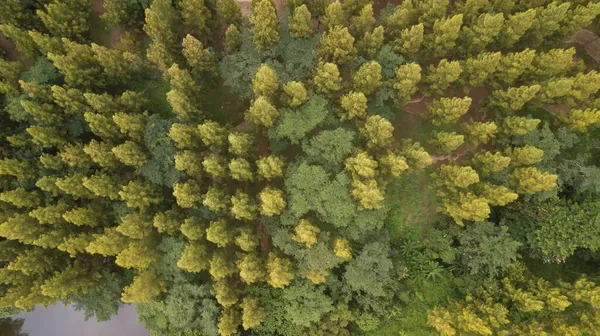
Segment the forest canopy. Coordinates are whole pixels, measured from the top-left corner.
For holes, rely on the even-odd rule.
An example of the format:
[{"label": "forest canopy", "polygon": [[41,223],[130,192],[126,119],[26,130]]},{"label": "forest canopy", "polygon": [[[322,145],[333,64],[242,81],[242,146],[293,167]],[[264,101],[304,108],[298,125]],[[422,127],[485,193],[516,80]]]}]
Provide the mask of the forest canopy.
[{"label": "forest canopy", "polygon": [[316,0],[2,0],[0,10],[0,317],[60,302],[74,305],[89,318],[108,320],[124,303],[134,303],[140,319],[153,336],[506,335],[597,335],[600,325],[600,72],[600,0],[500,0],[338,1]]}]

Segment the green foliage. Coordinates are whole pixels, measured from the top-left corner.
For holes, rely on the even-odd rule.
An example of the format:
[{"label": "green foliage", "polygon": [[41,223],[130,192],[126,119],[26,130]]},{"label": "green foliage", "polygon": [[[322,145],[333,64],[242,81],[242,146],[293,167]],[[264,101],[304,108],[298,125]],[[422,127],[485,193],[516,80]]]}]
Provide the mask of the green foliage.
[{"label": "green foliage", "polygon": [[288,109],[281,109],[281,119],[276,127],[269,131],[269,136],[276,139],[282,139],[287,138],[293,143],[299,143],[307,134],[324,121],[328,114],[329,102],[324,97],[317,95],[313,95],[308,102],[299,108],[294,110]]}]

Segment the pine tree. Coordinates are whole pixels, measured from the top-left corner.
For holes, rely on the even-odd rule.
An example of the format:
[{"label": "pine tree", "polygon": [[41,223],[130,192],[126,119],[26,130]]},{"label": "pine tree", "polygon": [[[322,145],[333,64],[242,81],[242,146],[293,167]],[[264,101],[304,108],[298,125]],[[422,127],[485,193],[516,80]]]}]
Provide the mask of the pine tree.
[{"label": "pine tree", "polygon": [[55,181],[55,185],[63,192],[67,194],[72,196],[77,199],[84,198],[92,198],[93,194],[89,190],[83,186],[82,181],[85,176],[81,173],[73,173],[62,178],[60,178]]},{"label": "pine tree", "polygon": [[89,156],[85,153],[81,144],[75,145],[67,145],[62,148],[59,154],[60,158],[68,165],[72,167],[88,168],[93,162]]},{"label": "pine tree", "polygon": [[18,208],[23,208],[25,207],[30,208],[37,207],[41,201],[40,196],[37,192],[33,191],[27,191],[23,188],[16,188],[16,189],[0,192],[0,201],[4,202],[9,203]]},{"label": "pine tree", "polygon": [[203,195],[203,205],[207,207],[212,211],[216,212],[223,211],[228,207],[229,196],[225,194],[222,190],[214,186],[213,186],[208,189],[207,193]]},{"label": "pine tree", "polygon": [[182,253],[181,257],[177,263],[177,266],[189,272],[194,273],[198,273],[204,270],[208,270],[210,266],[209,261],[209,254],[206,247],[203,243],[196,241],[192,241],[187,243],[185,248]]},{"label": "pine tree", "polygon": [[362,7],[359,14],[352,17],[350,25],[353,36],[360,37],[366,33],[373,30],[376,20],[374,16],[372,3],[369,3]]},{"label": "pine tree", "polygon": [[263,308],[259,299],[251,297],[245,297],[240,305],[242,309],[242,325],[245,331],[259,325],[264,321],[267,316],[265,309]]},{"label": "pine tree", "polygon": [[57,86],[56,85],[51,87],[52,95],[55,103],[64,109],[64,113],[75,116],[81,115],[83,111],[87,109],[86,100],[81,91],[77,89]]},{"label": "pine tree", "polygon": [[122,297],[121,298],[123,302],[130,303],[147,303],[152,301],[156,297],[162,293],[167,291],[166,284],[164,281],[160,280],[156,271],[154,268],[149,268],[142,271],[134,277],[133,283],[123,289]]},{"label": "pine tree", "polygon": [[174,158],[175,162],[175,169],[186,172],[186,174],[192,177],[200,177],[202,173],[202,162],[200,157],[195,153],[191,151],[183,151],[176,154]]},{"label": "pine tree", "polygon": [[280,114],[278,110],[269,102],[267,98],[260,96],[253,102],[248,111],[245,115],[245,119],[257,125],[269,128],[273,127],[279,118]]},{"label": "pine tree", "polygon": [[355,40],[349,32],[347,27],[338,26],[334,26],[326,32],[321,38],[319,48],[315,51],[315,55],[320,61],[327,62],[331,62],[340,65],[348,64],[356,58],[357,51],[354,45]]},{"label": "pine tree", "polygon": [[298,39],[306,38],[310,38],[313,33],[311,14],[308,9],[306,5],[302,5],[295,8],[293,15],[289,23],[289,28],[291,36]]},{"label": "pine tree", "polygon": [[[220,280],[213,283],[213,293],[217,301],[221,306],[226,307],[230,307],[238,301],[237,292],[235,285],[232,279],[226,278]],[[236,332],[238,324],[235,324],[234,329],[230,333]]]},{"label": "pine tree", "polygon": [[499,90],[493,91],[488,101],[488,107],[500,112],[507,114],[512,112],[521,110],[526,103],[533,99],[542,86],[538,85],[530,85],[532,86],[511,87],[506,90]]},{"label": "pine tree", "polygon": [[95,140],[91,140],[83,149],[84,152],[91,157],[91,158],[95,163],[104,168],[115,168],[121,165],[119,160],[112,151],[112,144],[105,142],[99,142]]},{"label": "pine tree", "polygon": [[342,5],[339,1],[334,1],[327,6],[325,10],[325,14],[321,20],[321,22],[324,26],[326,30],[328,30],[336,26],[344,26],[346,21],[345,18],[345,14],[343,10]]},{"label": "pine tree", "polygon": [[476,167],[478,171],[481,175],[488,176],[491,174],[502,170],[509,166],[511,159],[510,157],[504,156],[499,152],[494,153],[487,151],[483,152],[479,152],[474,154],[471,160],[472,164]]},{"label": "pine tree", "polygon": [[547,172],[542,172],[534,167],[527,167],[525,168],[516,168],[509,176],[509,181],[517,193],[530,194],[552,189],[556,186],[558,176]]},{"label": "pine tree", "polygon": [[456,47],[456,41],[460,35],[460,31],[463,21],[462,13],[448,18],[441,18],[435,21],[433,28],[433,32],[425,37],[425,46],[432,57],[443,57],[452,54],[453,49]]},{"label": "pine tree", "polygon": [[194,180],[189,180],[182,183],[178,183],[174,184],[173,189],[173,196],[175,196],[178,206],[182,208],[195,208],[202,202],[201,191],[200,185]]},{"label": "pine tree", "polygon": [[429,114],[429,118],[431,118],[434,125],[439,125],[452,123],[456,123],[461,117],[467,113],[471,105],[472,99],[467,96],[460,98],[447,98],[443,97],[438,100],[434,100],[428,107]]},{"label": "pine tree", "polygon": [[217,154],[211,154],[206,156],[202,162],[203,167],[205,172],[209,174],[213,179],[218,179],[226,177],[226,168],[225,170],[226,164],[224,158]]},{"label": "pine tree", "polygon": [[116,231],[128,237],[135,239],[143,239],[150,236],[154,232],[153,227],[153,217],[147,213],[143,212],[133,212],[121,217],[121,224],[116,227]]},{"label": "pine tree", "polygon": [[354,180],[362,178],[371,179],[375,177],[377,173],[378,163],[375,159],[366,152],[361,151],[350,157],[345,160],[345,168],[352,176]]},{"label": "pine tree", "polygon": [[365,32],[361,39],[357,43],[357,48],[358,52],[370,59],[374,58],[380,50],[383,44],[384,40],[384,30],[383,26],[378,26],[371,32]]},{"label": "pine tree", "polygon": [[313,78],[313,82],[317,91],[317,92],[325,94],[330,95],[342,89],[342,79],[338,67],[335,63],[331,63],[319,62],[315,70]]},{"label": "pine tree", "polygon": [[190,217],[185,219],[183,224],[182,224],[180,229],[183,234],[189,239],[187,240],[195,241],[199,241],[203,239],[206,228],[206,226],[202,220],[198,217]]},{"label": "pine tree", "polygon": [[199,79],[204,75],[209,75],[215,73],[217,65],[215,56],[209,48],[204,48],[204,44],[189,34],[183,39],[182,47],[183,45],[183,54],[187,62],[191,69],[191,72],[195,78]]},{"label": "pine tree", "polygon": [[124,23],[128,20],[129,10],[127,1],[119,0],[105,0],[103,3],[104,13],[100,16],[102,20],[112,27],[116,27]]},{"label": "pine tree", "polygon": [[600,110],[588,108],[589,109],[573,109],[569,111],[567,115],[558,117],[562,123],[566,124],[569,129],[576,132],[583,133],[592,125],[600,126]]},{"label": "pine tree", "polygon": [[203,44],[211,41],[212,16],[211,12],[203,0],[180,0],[179,5],[184,25],[189,32],[199,37]]},{"label": "pine tree", "polygon": [[117,146],[112,149],[113,154],[120,160],[123,164],[135,167],[141,167],[148,161],[148,157],[143,148],[136,143],[132,141],[126,141],[122,144]]},{"label": "pine tree", "polygon": [[524,165],[531,165],[539,162],[543,159],[544,151],[531,145],[527,145],[522,147],[507,148],[505,152],[507,156],[511,158],[511,165],[517,166]]},{"label": "pine tree", "polygon": [[359,69],[353,76],[353,86],[355,91],[361,92],[368,96],[369,95],[376,91],[381,87],[382,83],[381,65],[375,61],[371,61],[362,65]]},{"label": "pine tree", "polygon": [[69,210],[70,206],[64,202],[57,202],[56,204],[48,205],[43,207],[39,207],[33,210],[28,213],[29,216],[36,219],[39,223],[53,225],[65,224],[62,214]]},{"label": "pine tree", "polygon": [[34,143],[46,148],[51,147],[59,147],[66,144],[65,134],[53,127],[31,126],[26,129],[26,130],[31,136]]},{"label": "pine tree", "polygon": [[271,287],[278,288],[283,288],[291,283],[294,277],[293,268],[292,262],[284,257],[283,257],[272,251],[269,254],[267,266],[267,282]]},{"label": "pine tree", "polygon": [[359,208],[365,210],[370,210],[379,209],[383,207],[382,201],[384,200],[384,196],[382,190],[380,190],[376,180],[365,180],[367,181],[353,180],[351,194],[359,203]]},{"label": "pine tree", "polygon": [[390,122],[386,119],[378,115],[374,115],[368,117],[364,126],[360,129],[360,133],[363,138],[367,140],[367,147],[371,149],[382,148],[386,147],[392,142],[393,138],[393,132],[394,128]]},{"label": "pine tree", "polygon": [[587,101],[593,95],[597,93],[600,89],[600,74],[594,70],[584,73],[579,73],[572,79],[574,80],[573,84],[572,89],[569,95],[572,99],[583,102]]},{"label": "pine tree", "polygon": [[[234,236],[233,228],[230,228],[227,222],[223,219],[220,219],[216,221],[211,221],[209,226],[206,231],[206,239],[210,242],[214,243],[219,247],[225,247],[229,245],[233,242]],[[212,267],[212,260],[211,262],[211,269]]]},{"label": "pine tree", "polygon": [[284,198],[284,194],[281,190],[277,189],[267,186],[259,193],[260,207],[260,214],[267,216],[273,216],[281,214],[286,206],[286,202]]},{"label": "pine tree", "polygon": [[181,58],[178,50],[179,39],[176,32],[180,21],[179,14],[173,6],[171,0],[159,0],[152,2],[150,8],[145,9],[145,21],[144,30],[147,35],[151,37],[151,42],[147,51],[147,59],[158,65],[160,71],[165,71]]},{"label": "pine tree", "polygon": [[502,30],[505,21],[503,13],[492,14],[490,13],[484,13],[479,16],[473,25],[463,27],[461,33],[461,39],[467,47],[466,53],[473,55],[480,53],[485,50],[488,45],[492,43]]},{"label": "pine tree", "polygon": [[423,23],[425,26],[430,27],[434,24],[435,21],[444,17],[446,13],[449,4],[449,0],[425,0],[417,3],[416,8],[419,14],[418,19],[419,23]]},{"label": "pine tree", "polygon": [[112,119],[108,117],[101,114],[90,112],[85,112],[84,117],[88,124],[92,132],[96,135],[100,137],[104,140],[111,140],[120,139],[121,133],[119,129]]},{"label": "pine tree", "polygon": [[250,197],[249,195],[245,193],[240,190],[237,190],[235,195],[231,197],[231,212],[234,217],[239,220],[255,220],[258,208],[254,201]]},{"label": "pine tree", "polygon": [[304,85],[300,82],[295,81],[286,82],[282,87],[283,92],[281,100],[288,106],[294,108],[292,107],[297,107],[305,103],[308,99],[308,93]]},{"label": "pine tree", "polygon": [[239,270],[239,274],[242,281],[248,284],[252,284],[260,281],[264,281],[265,275],[265,267],[259,255],[255,253],[247,253],[242,256],[237,260],[236,265]]},{"label": "pine tree", "polygon": [[224,310],[219,318],[218,325],[219,330],[219,334],[223,336],[228,336],[232,335],[236,333],[239,326],[242,323],[239,312],[233,308],[229,308]]},{"label": "pine tree", "polygon": [[236,25],[241,24],[242,19],[242,15],[241,10],[238,4],[233,0],[216,0],[217,11],[219,18],[220,23],[226,25]]},{"label": "pine tree", "polygon": [[198,126],[198,133],[204,145],[210,148],[215,151],[225,146],[227,139],[227,130],[216,122],[212,121],[206,121]]},{"label": "pine tree", "polygon": [[260,177],[266,180],[273,180],[277,178],[283,177],[283,172],[284,162],[282,158],[275,155],[268,155],[270,156],[260,158],[256,163],[258,169],[258,173]]},{"label": "pine tree", "polygon": [[116,264],[124,268],[134,268],[138,270],[144,270],[149,268],[151,264],[160,258],[160,254],[156,248],[156,241],[151,237],[132,242],[129,246],[117,255]]},{"label": "pine tree", "polygon": [[480,87],[484,87],[492,77],[500,65],[502,57],[501,52],[491,53],[482,52],[475,58],[467,58],[462,65],[463,72],[461,74],[459,81],[465,92],[473,88]]},{"label": "pine tree", "polygon": [[122,182],[119,177],[105,172],[100,171],[91,176],[85,177],[82,181],[83,185],[97,196],[100,197],[104,197],[108,198],[112,200],[116,200],[120,199],[119,192],[122,186]]},{"label": "pine tree", "polygon": [[202,119],[203,114],[200,108],[200,89],[194,81],[188,71],[184,69],[180,69],[178,65],[176,63],[167,70],[167,72],[170,78],[171,91],[167,92],[167,100],[171,106],[174,112],[181,121],[190,121]]},{"label": "pine tree", "polygon": [[525,49],[524,51],[505,54],[501,59],[500,65],[497,69],[494,77],[493,84],[499,84],[506,86],[514,85],[518,78],[519,78],[528,71],[531,67],[537,51],[530,49]]},{"label": "pine tree", "polygon": [[231,259],[225,252],[222,248],[213,253],[213,255],[210,261],[210,267],[209,272],[214,281],[220,281],[227,277],[236,273],[237,271],[236,267],[234,263]]},{"label": "pine tree", "polygon": [[567,75],[570,70],[574,67],[576,63],[574,58],[576,52],[575,48],[571,48],[567,49],[552,49],[547,52],[538,53],[533,60],[531,69],[529,75],[539,80],[559,79],[556,77],[562,77]]},{"label": "pine tree", "polygon": [[512,192],[509,188],[502,186],[498,186],[487,183],[483,184],[481,195],[486,199],[489,204],[497,206],[504,206],[514,201],[518,198],[518,194]]},{"label": "pine tree", "polygon": [[418,15],[417,11],[415,9],[412,1],[403,1],[400,5],[396,6],[393,13],[385,20],[384,25],[386,31],[393,39],[397,39],[400,35],[403,30],[408,28],[412,25],[416,23]]},{"label": "pine tree", "polygon": [[462,226],[464,220],[475,221],[475,222],[482,221],[488,218],[491,211],[486,199],[482,197],[477,196],[469,192],[467,193],[460,193],[455,199],[451,198],[443,200],[444,208],[444,212],[454,219],[456,223]]},{"label": "pine tree", "polygon": [[257,50],[261,51],[275,44],[279,41],[278,23],[275,9],[270,0],[258,0],[252,8],[252,13],[250,17],[250,21],[253,25],[252,30],[254,44]]},{"label": "pine tree", "polygon": [[414,166],[420,169],[427,167],[433,163],[433,159],[424,149],[418,142],[413,143],[411,140],[404,140],[401,145],[400,152],[399,154],[406,158],[410,166]]},{"label": "pine tree", "polygon": [[229,172],[230,172],[229,176],[234,179],[240,181],[253,181],[253,173],[250,164],[246,159],[242,158],[235,158],[230,161],[229,166]]},{"label": "pine tree", "polygon": [[65,49],[65,54],[60,54],[48,53],[47,56],[53,63],[56,68],[64,75],[66,83],[72,87],[83,88],[102,87],[105,83],[104,70],[96,58],[95,54],[90,46],[73,42],[63,38],[62,43]]},{"label": "pine tree", "polygon": [[537,128],[541,121],[540,119],[527,118],[525,117],[510,116],[503,119],[502,127],[502,131],[506,134],[514,136],[519,135],[524,135],[532,131]]},{"label": "pine tree", "polygon": [[334,240],[334,245],[333,250],[336,255],[342,262],[346,262],[351,260],[352,258],[352,249],[348,240],[344,238],[339,237]]},{"label": "pine tree", "polygon": [[88,253],[95,254],[99,254],[105,256],[116,256],[121,252],[128,246],[131,241],[129,238],[123,235],[114,228],[106,228],[102,234],[94,234],[94,240],[90,242],[85,249]]},{"label": "pine tree", "polygon": [[[451,192],[456,192],[462,189],[465,189],[479,181],[479,176],[475,170],[469,166],[447,165],[444,164],[440,166],[438,170],[433,174],[434,181],[439,187]],[[439,190],[440,193],[444,194],[445,190]]]},{"label": "pine tree", "polygon": [[409,63],[398,67],[395,71],[395,78],[393,84],[393,88],[397,91],[396,100],[397,105],[402,106],[410,102],[411,97],[418,91],[418,85],[421,80],[421,68],[419,64],[415,63]]},{"label": "pine tree", "polygon": [[383,171],[388,175],[397,178],[405,171],[409,168],[405,158],[392,152],[391,152],[377,159]]},{"label": "pine tree", "polygon": [[199,128],[187,124],[173,123],[171,127],[168,135],[175,143],[178,148],[183,149],[195,149],[199,147],[201,142],[199,131]]},{"label": "pine tree", "polygon": [[129,182],[125,187],[124,185],[119,193],[122,200],[125,201],[128,207],[144,209],[156,204],[160,204],[163,200],[163,199],[156,189],[150,182],[143,180],[134,180]]},{"label": "pine tree", "polygon": [[124,52],[100,46],[92,42],[91,47],[93,52],[95,53],[96,59],[100,65],[104,68],[104,71],[109,80],[119,84],[128,82],[137,75],[140,74],[143,69],[143,62],[140,57],[135,54],[128,52]]},{"label": "pine tree", "polygon": [[234,24],[228,25],[225,35],[225,49],[228,55],[237,52],[241,45],[241,34],[238,28]]},{"label": "pine tree", "polygon": [[39,49],[41,54],[46,55],[49,53],[59,54],[65,52],[63,44],[61,38],[47,35],[32,30],[28,32],[29,35],[33,40]]},{"label": "pine tree", "polygon": [[446,89],[447,89],[460,77],[462,70],[460,63],[457,61],[449,61],[446,59],[442,59],[437,66],[430,65],[427,74],[424,79],[424,82],[428,85],[426,92],[432,95],[442,95]]},{"label": "pine tree", "polygon": [[252,81],[253,94],[257,98],[261,96],[271,97],[275,94],[279,87],[279,83],[277,73],[270,66],[266,64],[262,64],[260,68],[257,71]]},{"label": "pine tree", "polygon": [[454,151],[460,147],[464,142],[464,135],[457,134],[456,132],[446,132],[442,131],[438,132],[434,131],[431,135],[429,142],[436,150],[439,154],[448,154]]},{"label": "pine tree", "polygon": [[355,118],[362,119],[366,118],[367,114],[367,99],[365,95],[361,92],[355,92],[353,91],[341,97],[340,104],[346,113],[344,116],[345,119],[351,120]]},{"label": "pine tree", "polygon": [[119,128],[121,133],[129,137],[134,140],[139,141],[143,139],[146,128],[147,119],[145,114],[126,113],[120,112],[113,115],[112,118],[114,122]]},{"label": "pine tree", "polygon": [[252,152],[254,140],[251,134],[245,133],[230,133],[228,136],[229,147],[229,151],[232,155],[244,157],[245,156],[249,156]]},{"label": "pine tree", "polygon": [[412,26],[401,31],[399,37],[395,39],[392,43],[394,51],[414,57],[419,53],[423,44],[424,40],[424,26],[421,22],[420,24]]},{"label": "pine tree", "polygon": [[571,3],[567,2],[563,3],[557,2],[552,2],[545,7],[537,8],[536,17],[534,18],[532,27],[528,31],[526,37],[529,45],[537,46],[544,42],[544,39],[559,30],[561,23],[566,16]]},{"label": "pine tree", "polygon": [[565,38],[568,38],[572,36],[580,30],[590,25],[595,18],[600,14],[600,4],[591,2],[588,2],[586,6],[578,5],[575,8],[571,7],[567,13],[565,19],[560,22],[560,26],[558,30],[555,34]]},{"label": "pine tree", "polygon": [[91,15],[91,9],[87,0],[54,0],[53,2],[45,5],[45,11],[39,10],[36,11],[37,15],[51,34],[51,35],[81,42],[85,42],[89,34],[89,26],[88,22]]},{"label": "pine tree", "polygon": [[504,26],[498,37],[499,45],[503,48],[509,48],[519,41],[532,26],[537,13],[537,9],[528,9],[527,11],[514,13],[515,14],[508,15]]},{"label": "pine tree", "polygon": [[300,243],[305,245],[309,248],[317,243],[317,237],[320,231],[320,229],[312,225],[309,221],[305,219],[301,219],[295,229],[295,234],[292,239]]}]

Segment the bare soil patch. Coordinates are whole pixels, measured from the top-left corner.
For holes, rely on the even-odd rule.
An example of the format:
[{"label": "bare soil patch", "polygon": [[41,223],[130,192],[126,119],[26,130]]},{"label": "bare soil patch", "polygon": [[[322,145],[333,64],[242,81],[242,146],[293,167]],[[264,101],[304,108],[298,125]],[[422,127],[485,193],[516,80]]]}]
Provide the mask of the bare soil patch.
[{"label": "bare soil patch", "polygon": [[6,53],[6,58],[11,61],[19,61],[20,59],[20,53],[17,51],[15,46],[13,42],[9,40],[0,32],[0,50],[4,51],[5,55]]}]

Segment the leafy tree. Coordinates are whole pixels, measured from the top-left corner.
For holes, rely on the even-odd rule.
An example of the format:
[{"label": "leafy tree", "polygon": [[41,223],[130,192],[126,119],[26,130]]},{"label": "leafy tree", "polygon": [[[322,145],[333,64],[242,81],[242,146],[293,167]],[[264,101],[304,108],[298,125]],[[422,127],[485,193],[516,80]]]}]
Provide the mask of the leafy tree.
[{"label": "leafy tree", "polygon": [[287,106],[292,107],[297,107],[303,104],[309,99],[307,90],[301,82],[291,81],[286,83],[282,86],[283,92],[282,96],[282,100]]},{"label": "leafy tree", "polygon": [[241,10],[238,4],[233,0],[216,0],[217,11],[221,23],[227,25],[236,25],[241,23],[242,19],[242,15]]},{"label": "leafy tree", "polygon": [[428,106],[429,118],[431,118],[434,125],[439,125],[451,123],[456,123],[461,117],[467,113],[471,105],[472,99],[467,96],[462,98],[440,98],[439,100],[435,100]]},{"label": "leafy tree", "polygon": [[250,21],[253,25],[252,29],[254,46],[260,51],[265,49],[273,45],[279,41],[279,33],[277,23],[277,18],[275,9],[270,1],[266,0],[258,0],[252,9],[252,14],[250,17]]},{"label": "leafy tree", "polygon": [[430,65],[427,75],[423,81],[428,84],[427,93],[441,95],[445,90],[449,88],[451,84],[458,80],[462,71],[461,64],[457,61],[449,61],[446,59],[442,59],[437,66]]},{"label": "leafy tree", "polygon": [[84,0],[56,0],[45,5],[45,11],[37,10],[37,15],[51,34],[55,36],[77,41],[82,42],[87,40],[89,32],[89,27],[88,23],[91,13],[91,9],[88,2]]},{"label": "leafy tree", "polygon": [[342,79],[337,65],[334,63],[319,62],[315,70],[313,78],[313,82],[317,91],[317,92],[329,95],[338,91],[342,89]]},{"label": "leafy tree", "polygon": [[227,29],[225,35],[225,47],[227,54],[231,54],[238,51],[241,45],[241,34],[238,28],[234,24],[230,24]]},{"label": "leafy tree", "polygon": [[303,151],[307,156],[309,163],[316,163],[332,171],[339,171],[345,158],[349,156],[353,149],[353,142],[356,137],[355,133],[349,130],[342,128],[338,128],[334,130],[326,130],[315,136],[301,146]]},{"label": "leafy tree", "polygon": [[459,36],[461,27],[463,23],[463,14],[459,14],[448,18],[443,18],[437,19],[433,25],[433,33],[425,37],[425,45],[427,49],[433,57],[443,57],[449,55],[456,46],[456,42]]},{"label": "leafy tree", "polygon": [[534,167],[527,167],[525,168],[516,168],[509,176],[509,181],[515,190],[519,193],[528,194],[532,194],[540,191],[549,190],[556,186],[558,176],[547,172],[542,172]]},{"label": "leafy tree", "polygon": [[324,294],[324,288],[321,286],[316,286],[307,281],[296,281],[284,291],[283,295],[285,316],[293,324],[304,327],[308,327],[312,324],[320,320],[323,315],[332,310],[332,303],[331,298]]},{"label": "leafy tree", "polygon": [[329,29],[322,37],[318,48],[315,52],[315,56],[321,61],[326,62],[330,62],[338,65],[342,65],[350,63],[356,57],[357,51],[354,45],[355,40],[349,32],[347,27],[335,26]]},{"label": "leafy tree", "polygon": [[439,132],[433,131],[429,142],[439,153],[443,154],[447,154],[452,152],[459,148],[464,142],[464,136],[456,133],[457,132]]},{"label": "leafy tree", "polygon": [[[365,245],[355,258],[348,263],[345,269],[344,278],[351,290],[356,292],[360,292],[377,297],[385,296],[388,290],[391,280],[393,265],[389,255],[390,251],[388,246],[380,242],[374,242]],[[365,277],[364,274],[372,274],[376,276]]]},{"label": "leafy tree", "polygon": [[291,36],[295,38],[308,38],[312,36],[313,32],[312,22],[311,18],[311,14],[306,5],[302,5],[295,8],[294,12],[289,24],[289,28]]},{"label": "leafy tree", "polygon": [[277,189],[267,186],[259,193],[260,205],[260,214],[267,216],[271,216],[278,215],[282,213],[286,205],[283,192],[281,190]]},{"label": "leafy tree", "polygon": [[279,84],[277,74],[270,66],[266,64],[262,64],[260,68],[257,71],[252,81],[253,92],[255,97],[258,98],[263,96],[266,97],[271,97],[275,94],[279,87]]},{"label": "leafy tree", "polygon": [[356,91],[364,93],[365,95],[369,95],[379,89],[382,85],[381,80],[382,76],[381,73],[381,65],[375,61],[370,61],[370,62],[363,64],[359,69],[353,76],[353,86]]}]

